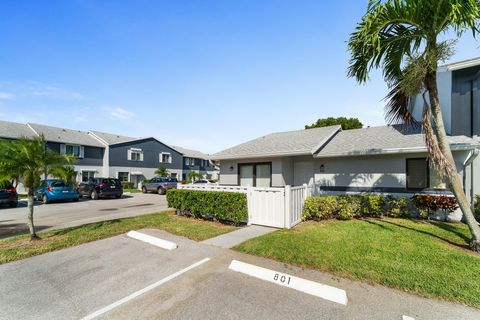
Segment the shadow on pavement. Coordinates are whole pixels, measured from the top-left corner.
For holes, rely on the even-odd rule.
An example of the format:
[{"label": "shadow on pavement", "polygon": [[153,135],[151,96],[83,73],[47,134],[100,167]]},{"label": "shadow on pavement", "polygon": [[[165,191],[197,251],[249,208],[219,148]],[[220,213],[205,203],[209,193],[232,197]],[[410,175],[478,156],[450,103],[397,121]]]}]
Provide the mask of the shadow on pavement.
[{"label": "shadow on pavement", "polygon": [[[14,224],[0,224],[0,239],[3,239],[15,236],[20,235],[28,234],[30,232],[26,223],[16,223]],[[37,232],[52,227],[50,226],[34,225]]]}]

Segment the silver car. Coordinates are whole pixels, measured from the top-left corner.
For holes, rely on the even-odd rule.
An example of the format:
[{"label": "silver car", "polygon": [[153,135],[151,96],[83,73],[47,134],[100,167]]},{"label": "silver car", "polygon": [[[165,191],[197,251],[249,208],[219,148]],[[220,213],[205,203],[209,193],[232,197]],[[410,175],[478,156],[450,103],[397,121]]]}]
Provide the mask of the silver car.
[{"label": "silver car", "polygon": [[156,177],[147,182],[145,182],[142,187],[142,192],[144,193],[153,192],[157,193],[161,195],[164,195],[168,189],[176,189],[177,187],[177,179],[173,177]]}]

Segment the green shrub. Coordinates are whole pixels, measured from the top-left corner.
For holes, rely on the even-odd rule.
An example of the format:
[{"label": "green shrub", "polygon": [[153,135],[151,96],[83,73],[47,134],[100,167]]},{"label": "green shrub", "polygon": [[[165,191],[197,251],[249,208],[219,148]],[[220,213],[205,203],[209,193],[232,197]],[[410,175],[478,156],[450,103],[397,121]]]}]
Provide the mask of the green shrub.
[{"label": "green shrub", "polygon": [[123,181],[121,183],[124,189],[134,189],[134,184],[133,182]]},{"label": "green shrub", "polygon": [[321,196],[308,197],[305,202],[304,209],[302,215],[302,220],[310,220],[335,219],[346,220],[355,218],[370,217],[381,217],[385,216],[396,217],[412,217],[418,211],[413,204],[412,200],[408,198],[396,198],[390,195],[386,196],[370,194],[362,194],[358,195]]},{"label": "green shrub", "polygon": [[226,192],[190,190],[171,189],[167,191],[167,200],[169,208],[174,208],[183,214],[191,214],[197,217],[208,218],[212,218],[220,221],[231,222],[238,224],[247,222],[248,218],[248,211],[246,194],[233,192]]},{"label": "green shrub", "polygon": [[308,219],[316,220],[320,220],[333,218],[337,209],[337,202],[336,197],[332,196],[321,196],[316,197],[308,197],[305,202],[302,217],[303,220],[310,220]]}]

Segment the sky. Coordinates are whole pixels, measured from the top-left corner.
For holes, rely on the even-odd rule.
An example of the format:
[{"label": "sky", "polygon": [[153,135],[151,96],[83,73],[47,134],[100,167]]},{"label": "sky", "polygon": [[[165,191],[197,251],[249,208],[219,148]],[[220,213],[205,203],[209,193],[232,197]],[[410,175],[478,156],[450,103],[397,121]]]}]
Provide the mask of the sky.
[{"label": "sky", "polygon": [[[1,0],[0,5],[0,120],[30,122],[81,130],[95,130],[136,137],[154,136],[169,144],[212,153],[272,132],[298,130],[320,118],[331,116],[358,117],[365,126],[384,125],[383,102],[387,89],[380,72],[373,72],[368,84],[360,85],[346,75],[349,57],[346,41],[365,11],[368,0],[307,1],[303,0],[219,0],[215,1],[107,0],[90,1],[86,0],[33,1]],[[479,56],[479,43],[468,34],[459,39],[452,62]]]}]

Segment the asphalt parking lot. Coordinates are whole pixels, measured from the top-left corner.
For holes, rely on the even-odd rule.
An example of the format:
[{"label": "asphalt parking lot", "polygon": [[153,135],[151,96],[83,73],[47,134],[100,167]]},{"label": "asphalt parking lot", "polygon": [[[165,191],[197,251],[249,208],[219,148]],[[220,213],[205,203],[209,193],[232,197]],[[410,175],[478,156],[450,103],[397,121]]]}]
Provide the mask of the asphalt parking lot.
[{"label": "asphalt parking lot", "polygon": [[[480,310],[449,303],[421,298],[379,286],[374,286],[335,278],[328,274],[296,267],[196,242],[157,230],[139,230],[144,233],[179,244],[178,248],[171,251],[122,235],[18,261],[0,266],[0,319],[216,319],[403,319],[407,316],[417,319],[480,319]],[[343,305],[228,269],[232,259],[343,289],[348,297],[348,303]]]},{"label": "asphalt parking lot", "polygon": [[[121,199],[106,199],[92,200],[84,198],[77,202],[57,202],[46,204],[39,202],[35,202],[34,221],[38,231],[56,229],[76,226],[89,223],[133,216],[156,212],[167,209],[166,197],[164,195],[152,194],[133,193],[131,194],[124,194]],[[26,200],[21,200],[17,208],[0,207],[0,238],[4,238],[29,231],[26,225],[27,211],[27,204]]]}]

